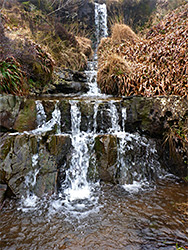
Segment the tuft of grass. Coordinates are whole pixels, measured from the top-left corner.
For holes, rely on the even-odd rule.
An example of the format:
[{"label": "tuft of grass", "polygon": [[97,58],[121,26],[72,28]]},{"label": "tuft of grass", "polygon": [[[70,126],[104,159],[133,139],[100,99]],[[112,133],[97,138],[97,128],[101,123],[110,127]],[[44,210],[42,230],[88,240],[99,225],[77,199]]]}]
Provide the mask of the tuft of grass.
[{"label": "tuft of grass", "polygon": [[135,42],[139,41],[139,38],[130,27],[124,24],[120,24],[116,23],[112,28],[112,34],[111,38],[114,43],[120,44],[121,42],[126,41],[130,42],[132,44],[137,43]]},{"label": "tuft of grass", "polygon": [[[134,95],[152,96],[167,95],[179,95],[188,98],[187,69],[187,36],[183,35],[187,32],[186,20],[188,3],[165,16],[161,22],[157,25],[152,27],[148,33],[145,39],[139,40],[139,38],[128,26],[119,24],[114,25],[111,38],[102,41],[98,48],[99,68],[103,66],[108,55],[116,54],[126,60],[133,70],[131,74],[127,77],[118,78],[120,79],[118,86],[121,86],[121,91],[117,92],[121,95],[129,96]],[[98,79],[99,87],[100,83]]]},{"label": "tuft of grass", "polygon": [[129,75],[131,72],[131,70],[129,66],[125,60],[121,57],[115,54],[111,54],[107,59],[105,64],[101,67],[100,68],[97,75],[97,79],[102,92],[109,93],[109,94],[118,95],[121,88],[119,85],[119,77],[121,77],[123,75]]},{"label": "tuft of grass", "polygon": [[91,48],[92,43],[90,39],[84,37],[76,36],[76,39],[80,48],[81,52],[88,57],[91,58],[92,54],[93,56],[92,46]]}]

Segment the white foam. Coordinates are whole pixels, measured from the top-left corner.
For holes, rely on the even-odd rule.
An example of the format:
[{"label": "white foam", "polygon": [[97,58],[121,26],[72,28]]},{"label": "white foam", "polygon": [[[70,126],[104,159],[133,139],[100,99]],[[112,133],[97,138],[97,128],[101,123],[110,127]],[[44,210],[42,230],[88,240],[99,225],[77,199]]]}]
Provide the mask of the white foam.
[{"label": "white foam", "polygon": [[132,184],[124,184],[123,187],[125,190],[131,193],[136,193],[141,190],[141,189],[143,185],[143,183],[135,181],[134,180]]},{"label": "white foam", "polygon": [[86,185],[82,188],[78,188],[75,186],[70,188],[66,190],[65,191],[66,196],[67,194],[67,199],[70,201],[78,200],[89,199],[90,197],[90,190],[89,185]]},{"label": "white foam", "polygon": [[25,200],[24,198],[23,205],[24,207],[29,208],[34,208],[36,205],[38,198],[37,196],[33,194],[33,195],[28,196]]},{"label": "white foam", "polygon": [[38,160],[39,156],[40,155],[36,154],[32,156],[32,166],[36,166],[38,164]]}]

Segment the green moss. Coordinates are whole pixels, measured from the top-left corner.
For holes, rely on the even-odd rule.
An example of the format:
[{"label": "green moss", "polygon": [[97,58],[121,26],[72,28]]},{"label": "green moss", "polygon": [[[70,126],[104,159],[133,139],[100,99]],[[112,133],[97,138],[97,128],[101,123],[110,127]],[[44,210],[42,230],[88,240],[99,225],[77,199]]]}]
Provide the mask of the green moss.
[{"label": "green moss", "polygon": [[31,130],[35,128],[36,126],[36,107],[35,102],[34,100],[30,100],[28,99],[22,104],[24,105],[23,109],[21,109],[19,113],[13,128],[18,131],[21,132]]},{"label": "green moss", "polygon": [[10,151],[13,144],[14,137],[8,137],[2,141],[0,153],[0,159],[5,160],[6,157]]}]

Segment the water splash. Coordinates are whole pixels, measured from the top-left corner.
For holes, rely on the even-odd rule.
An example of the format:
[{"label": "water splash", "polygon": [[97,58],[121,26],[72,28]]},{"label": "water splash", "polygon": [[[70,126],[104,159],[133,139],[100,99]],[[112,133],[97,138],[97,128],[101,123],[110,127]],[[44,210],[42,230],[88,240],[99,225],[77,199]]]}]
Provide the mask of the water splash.
[{"label": "water splash", "polygon": [[22,196],[21,202],[21,206],[20,209],[25,212],[27,212],[31,210],[35,210],[36,206],[37,203],[39,198],[34,194],[33,190],[36,184],[37,180],[37,176],[39,172],[39,169],[35,168],[37,167],[39,155],[38,154],[34,154],[32,157],[32,167],[33,169],[26,175],[25,180],[26,197]]},{"label": "water splash", "polygon": [[37,100],[35,101],[37,113],[37,122],[38,128],[42,126],[46,123],[46,116],[43,104],[42,103],[40,100]]},{"label": "water splash", "polygon": [[40,134],[51,130],[54,129],[57,134],[60,134],[61,132],[61,114],[60,110],[58,106],[59,101],[57,100],[55,103],[54,111],[52,113],[52,118],[48,121],[46,123],[46,115],[44,111],[44,106],[43,108],[42,102],[37,102],[36,105],[37,111],[39,111],[39,113],[37,113],[38,122],[38,126],[37,129],[27,132],[23,132],[27,134],[29,133],[36,134]]}]

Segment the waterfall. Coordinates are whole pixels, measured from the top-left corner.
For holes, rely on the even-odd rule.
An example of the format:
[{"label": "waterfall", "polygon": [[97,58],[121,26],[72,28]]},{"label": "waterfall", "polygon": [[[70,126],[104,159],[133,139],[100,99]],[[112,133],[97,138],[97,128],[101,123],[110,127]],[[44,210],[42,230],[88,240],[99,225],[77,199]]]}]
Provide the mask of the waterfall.
[{"label": "waterfall", "polygon": [[[145,137],[135,133],[133,134],[126,132],[127,108],[122,106],[122,99],[109,97],[101,94],[97,86],[97,55],[95,50],[94,60],[88,63],[88,69],[84,72],[86,73],[89,87],[88,93],[77,98],[70,98],[67,105],[67,99],[53,100],[47,100],[50,102],[49,106],[54,105],[54,109],[51,113],[51,120],[49,114],[44,113],[48,108],[48,104],[40,100],[35,101],[37,114],[36,120],[37,124],[37,129],[27,132],[32,134],[39,135],[49,131],[57,136],[65,135],[61,122],[63,121],[63,109],[71,120],[67,122],[66,136],[70,136],[71,142],[70,156],[57,168],[62,168],[64,176],[60,176],[61,182],[61,187],[58,194],[59,200],[52,201],[51,208],[56,209],[63,206],[72,211],[76,208],[90,207],[96,205],[97,199],[94,192],[97,182],[98,161],[95,147],[97,138],[100,138],[102,144],[105,137],[116,142],[113,146],[116,157],[116,161],[115,166],[117,170],[116,176],[119,176],[118,182],[128,191],[137,191],[152,180],[158,177],[162,174],[161,168],[157,158],[155,143]],[[25,178],[26,196],[23,206],[28,207],[34,207],[37,201],[37,197],[33,192],[37,179],[40,172],[37,166],[39,160],[39,154],[32,155],[32,169]],[[107,36],[107,14],[106,5],[95,3],[95,18],[97,46],[101,38]],[[97,174],[93,177],[88,181],[89,171]],[[108,150],[108,141],[107,144],[103,144],[104,150]],[[109,161],[110,167],[114,168]],[[94,178],[93,184],[90,180]]]},{"label": "waterfall", "polygon": [[[0,108],[4,119],[8,116],[13,133],[9,133],[2,122],[1,128],[0,159],[0,192],[1,230],[0,237],[2,250],[11,249],[143,249],[181,249],[186,248],[188,242],[186,216],[184,209],[188,193],[185,182],[181,179],[170,180],[160,163],[164,159],[164,165],[169,162],[168,155],[164,154],[160,159],[162,148],[157,151],[162,141],[148,136],[153,131],[150,119],[158,108],[167,118],[169,110],[164,110],[165,100],[160,108],[159,98],[147,101],[144,97],[117,97],[102,95],[97,86],[97,54],[95,50],[93,61],[89,61],[86,72],[89,89],[87,94],[65,95],[48,95],[40,96],[38,100],[29,98],[29,102],[24,98],[5,98]],[[96,48],[100,42],[100,38],[107,36],[107,16],[106,5],[95,3]],[[5,195],[15,194],[15,198],[12,202],[6,199],[5,206],[1,203],[5,190],[4,185],[7,189]],[[83,4],[79,1],[74,1],[76,6],[79,2],[79,9]],[[88,13],[86,8],[82,14]],[[64,79],[58,84],[63,84]]]},{"label": "waterfall", "polygon": [[93,61],[89,61],[88,64],[88,68],[85,72],[87,77],[88,87],[89,85],[89,90],[86,95],[87,96],[103,96],[105,95],[101,95],[101,92],[97,85],[97,50],[98,44],[99,44],[102,37],[107,37],[108,34],[107,29],[107,13],[106,4],[101,4],[95,3],[95,18],[96,36],[96,40],[95,51]]},{"label": "waterfall", "polygon": [[80,131],[81,115],[80,111],[78,107],[78,102],[76,101],[70,101],[71,107],[71,122],[72,128],[71,135],[73,151],[70,167],[67,171],[66,174],[66,179],[65,183],[69,183],[70,187],[64,191],[67,196],[68,200],[72,201],[72,200],[89,198],[90,194],[90,189],[89,184],[87,181],[87,173],[89,166],[89,159],[90,157],[87,143],[88,143],[89,139],[88,134]]},{"label": "waterfall", "polygon": [[106,4],[101,4],[95,3],[95,19],[96,35],[97,45],[99,44],[102,37],[106,37],[108,36],[107,21],[107,11]]}]

